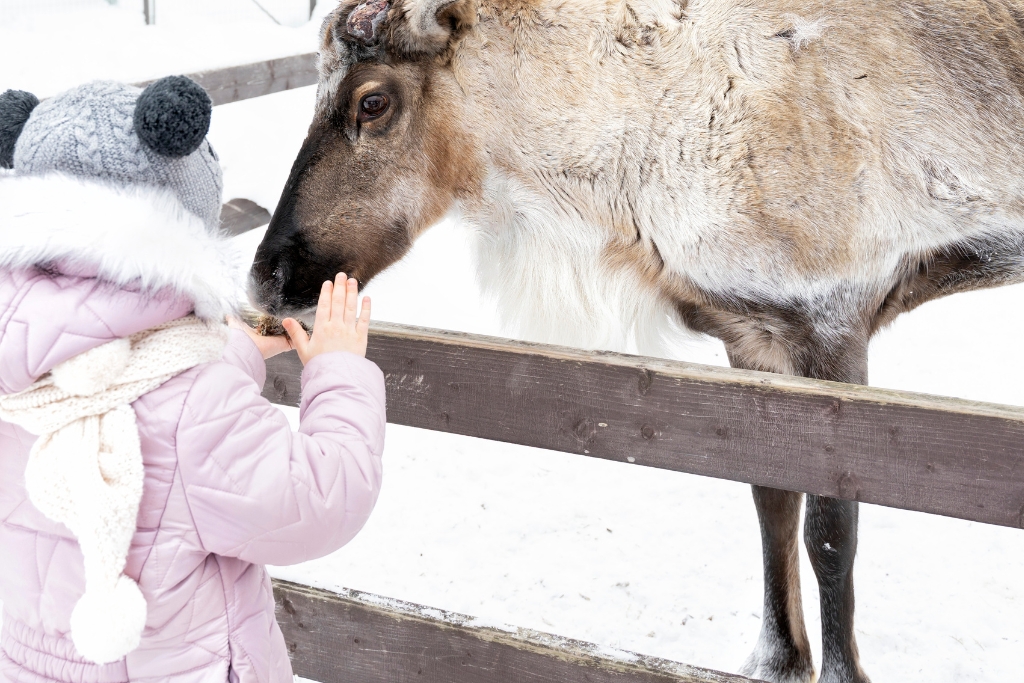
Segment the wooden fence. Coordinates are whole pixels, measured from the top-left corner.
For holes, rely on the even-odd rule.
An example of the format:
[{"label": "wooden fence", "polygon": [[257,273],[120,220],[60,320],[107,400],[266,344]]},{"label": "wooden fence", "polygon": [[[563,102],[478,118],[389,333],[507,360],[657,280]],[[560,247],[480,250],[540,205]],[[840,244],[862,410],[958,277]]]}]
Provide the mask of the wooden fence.
[{"label": "wooden fence", "polygon": [[[209,94],[215,106],[271,94],[301,87],[313,85],[317,82],[316,53],[308,53],[231,67],[186,74],[199,83]],[[152,79],[135,83],[138,87],[144,87],[156,79]]]},{"label": "wooden fence", "polygon": [[[845,384],[604,352],[594,352],[394,324],[374,323],[367,355],[383,369],[387,381],[388,422],[654,467],[1009,526],[1024,526],[1024,409]],[[280,404],[297,405],[300,363],[292,352],[269,360],[265,396]]]},{"label": "wooden fence", "polygon": [[[385,323],[373,324],[368,355],[385,371],[389,422],[654,467],[1015,527],[1024,527],[1024,409],[1005,406],[619,354],[587,351]],[[487,681],[616,681],[702,683],[747,680],[738,677],[523,630],[481,626],[470,617],[355,592],[331,593],[280,581],[275,582],[279,618],[298,674],[321,681],[467,683]],[[316,82],[312,54],[192,75],[222,104]],[[270,360],[264,395],[278,404],[297,405],[301,367],[293,352]]]},{"label": "wooden fence", "polygon": [[330,592],[281,581],[274,582],[278,621],[285,635],[296,675],[327,683],[675,683],[749,683],[749,679],[519,628],[480,624],[472,617],[354,591]]}]

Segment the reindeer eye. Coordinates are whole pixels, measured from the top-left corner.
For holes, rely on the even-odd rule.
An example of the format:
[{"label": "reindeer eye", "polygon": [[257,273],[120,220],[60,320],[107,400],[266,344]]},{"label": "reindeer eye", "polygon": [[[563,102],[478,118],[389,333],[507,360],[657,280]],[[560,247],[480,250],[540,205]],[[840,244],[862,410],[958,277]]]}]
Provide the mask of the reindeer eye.
[{"label": "reindeer eye", "polygon": [[389,106],[389,100],[385,95],[377,94],[366,95],[360,102],[359,109],[359,116],[361,120],[367,120],[377,118],[386,112]]}]

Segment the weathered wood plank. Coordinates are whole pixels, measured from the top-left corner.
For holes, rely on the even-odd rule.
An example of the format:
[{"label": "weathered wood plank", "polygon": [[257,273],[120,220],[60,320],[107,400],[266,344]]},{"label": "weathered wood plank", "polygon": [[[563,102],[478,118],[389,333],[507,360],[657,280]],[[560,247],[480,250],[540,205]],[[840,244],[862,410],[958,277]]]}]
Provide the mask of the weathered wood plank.
[{"label": "weathered wood plank", "polygon": [[[191,78],[200,84],[210,96],[215,106],[270,94],[317,83],[316,53],[308,53],[248,64],[187,74]],[[134,84],[143,88],[155,79]]]},{"label": "weathered wood plank", "polygon": [[230,236],[236,236],[268,224],[272,218],[270,212],[265,208],[248,199],[242,198],[234,198],[222,205],[220,216],[220,227],[223,233]]},{"label": "weathered wood plank", "polygon": [[749,683],[750,679],[612,649],[524,629],[483,625],[472,617],[349,590],[339,594],[281,581],[273,582],[279,620],[297,675],[324,683],[567,683]]},{"label": "weathered wood plank", "polygon": [[[1024,526],[1024,409],[828,382],[609,353],[590,352],[376,322],[372,328],[368,356],[382,368],[387,380],[389,422],[679,471],[1016,527]],[[295,406],[298,399],[300,364],[293,352],[270,360],[264,395],[276,402]]]}]

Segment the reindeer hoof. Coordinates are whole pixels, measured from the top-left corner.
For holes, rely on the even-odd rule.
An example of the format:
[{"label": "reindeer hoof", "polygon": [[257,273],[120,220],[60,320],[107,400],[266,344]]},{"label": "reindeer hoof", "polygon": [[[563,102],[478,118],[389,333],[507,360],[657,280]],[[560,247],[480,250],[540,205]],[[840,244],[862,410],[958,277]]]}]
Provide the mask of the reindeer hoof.
[{"label": "reindeer hoof", "polygon": [[780,657],[770,657],[756,651],[748,659],[740,671],[741,675],[757,680],[761,680],[770,683],[815,683],[816,677],[813,665],[810,661],[786,661]]}]

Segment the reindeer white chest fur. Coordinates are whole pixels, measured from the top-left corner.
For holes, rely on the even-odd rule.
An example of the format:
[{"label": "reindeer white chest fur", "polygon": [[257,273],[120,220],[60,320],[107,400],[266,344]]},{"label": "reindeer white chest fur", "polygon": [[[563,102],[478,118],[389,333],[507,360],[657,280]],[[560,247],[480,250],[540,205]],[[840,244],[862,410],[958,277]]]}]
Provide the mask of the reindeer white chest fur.
[{"label": "reindeer white chest fur", "polygon": [[485,292],[496,299],[497,309],[512,335],[535,341],[623,351],[636,350],[657,355],[664,347],[663,333],[680,332],[670,305],[648,286],[641,284],[628,267],[610,262],[604,253],[608,238],[606,227],[560,210],[549,198],[522,186],[513,179],[494,172],[486,181],[487,211],[464,217],[476,228],[477,274]]}]

